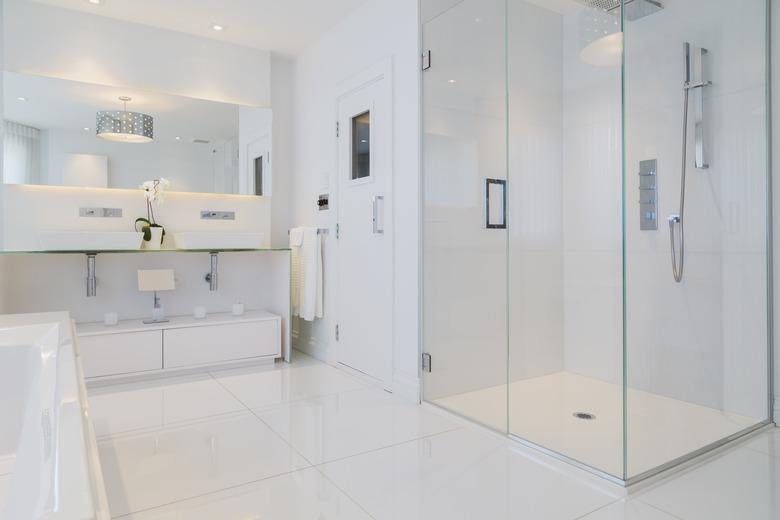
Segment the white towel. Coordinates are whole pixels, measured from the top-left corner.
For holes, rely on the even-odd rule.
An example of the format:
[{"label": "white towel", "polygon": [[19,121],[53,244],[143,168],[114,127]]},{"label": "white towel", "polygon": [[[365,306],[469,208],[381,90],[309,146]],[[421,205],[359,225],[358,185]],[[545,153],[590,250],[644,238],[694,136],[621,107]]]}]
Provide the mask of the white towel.
[{"label": "white towel", "polygon": [[292,250],[292,299],[293,315],[308,321],[323,317],[323,278],[321,237],[318,233],[317,228],[295,228],[290,231],[290,246]]}]

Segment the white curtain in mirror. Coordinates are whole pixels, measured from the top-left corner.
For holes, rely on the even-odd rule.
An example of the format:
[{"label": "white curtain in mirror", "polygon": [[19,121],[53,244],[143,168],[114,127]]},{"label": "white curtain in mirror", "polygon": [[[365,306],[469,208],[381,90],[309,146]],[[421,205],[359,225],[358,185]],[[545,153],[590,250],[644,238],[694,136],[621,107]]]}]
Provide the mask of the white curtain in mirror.
[{"label": "white curtain in mirror", "polygon": [[3,175],[5,183],[16,184],[35,183],[39,177],[40,161],[40,147],[41,133],[39,129],[17,123],[5,121],[3,164]]}]

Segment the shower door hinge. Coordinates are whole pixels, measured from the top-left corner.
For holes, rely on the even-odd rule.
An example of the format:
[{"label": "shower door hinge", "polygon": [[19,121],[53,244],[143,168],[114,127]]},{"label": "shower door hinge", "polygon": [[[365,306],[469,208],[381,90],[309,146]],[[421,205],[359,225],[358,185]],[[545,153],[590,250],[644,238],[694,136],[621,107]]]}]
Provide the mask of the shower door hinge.
[{"label": "shower door hinge", "polygon": [[431,373],[432,371],[432,361],[431,354],[429,353],[422,353],[422,364],[421,364],[423,373],[424,372]]},{"label": "shower door hinge", "polygon": [[340,136],[340,124],[337,120],[336,125],[336,137],[339,138]]},{"label": "shower door hinge", "polygon": [[335,326],[335,337],[336,341],[339,341],[340,333],[339,329],[339,325],[337,323]]},{"label": "shower door hinge", "polygon": [[340,237],[340,227],[338,223],[336,223],[336,239],[339,239]]},{"label": "shower door hinge", "polygon": [[431,52],[430,50],[426,50],[422,55],[422,69],[423,71],[427,70],[431,68]]}]

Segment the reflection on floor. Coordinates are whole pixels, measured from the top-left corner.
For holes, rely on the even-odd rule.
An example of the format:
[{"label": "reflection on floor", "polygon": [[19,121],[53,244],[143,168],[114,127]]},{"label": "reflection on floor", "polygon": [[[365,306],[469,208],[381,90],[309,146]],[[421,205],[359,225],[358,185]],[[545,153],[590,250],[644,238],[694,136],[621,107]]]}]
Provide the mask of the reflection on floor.
[{"label": "reflection on floor", "polygon": [[[616,476],[623,474],[623,410],[621,386],[566,372],[553,374],[512,383],[509,399],[509,431],[520,437]],[[742,416],[646,392],[628,389],[628,438],[627,463],[629,476],[637,475],[759,423],[761,419]],[[506,384],[494,387],[439,399],[435,403],[499,431],[506,431],[507,399]],[[591,420],[574,417],[579,411],[594,416]]]},{"label": "reflection on floor", "polygon": [[338,369],[298,354],[293,365],[281,364],[90,390],[91,415],[99,435],[99,449],[112,516],[138,520],[403,520],[510,520],[520,518],[539,520],[711,520],[743,518],[758,519],[780,518],[780,432],[762,433],[689,470],[626,496],[622,488],[432,407],[416,405],[372,387]]}]

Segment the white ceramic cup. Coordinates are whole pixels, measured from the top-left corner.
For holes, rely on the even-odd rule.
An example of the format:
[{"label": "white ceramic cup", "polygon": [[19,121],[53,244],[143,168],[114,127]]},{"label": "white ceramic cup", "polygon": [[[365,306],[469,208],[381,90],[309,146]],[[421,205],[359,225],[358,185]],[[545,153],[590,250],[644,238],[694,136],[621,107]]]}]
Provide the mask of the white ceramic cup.
[{"label": "white ceramic cup", "polygon": [[119,316],[118,318],[118,313],[114,312],[106,312],[104,315],[104,322],[105,326],[114,326],[118,324]]},{"label": "white ceramic cup", "polygon": [[199,305],[194,307],[193,314],[194,318],[199,319],[204,319],[206,316],[206,310],[205,306],[201,306]]},{"label": "white ceramic cup", "polygon": [[238,303],[234,303],[232,307],[232,315],[236,316],[240,316],[244,314],[245,310],[244,304],[239,302]]}]

